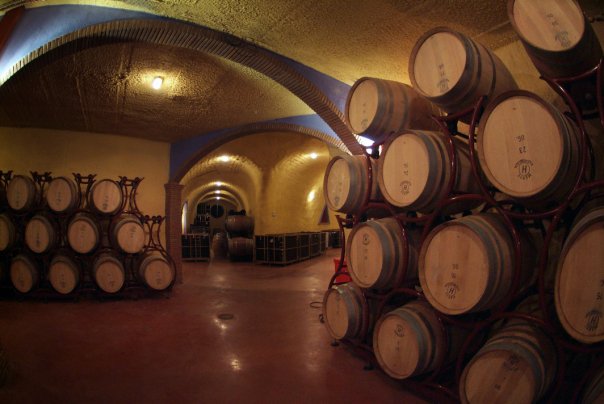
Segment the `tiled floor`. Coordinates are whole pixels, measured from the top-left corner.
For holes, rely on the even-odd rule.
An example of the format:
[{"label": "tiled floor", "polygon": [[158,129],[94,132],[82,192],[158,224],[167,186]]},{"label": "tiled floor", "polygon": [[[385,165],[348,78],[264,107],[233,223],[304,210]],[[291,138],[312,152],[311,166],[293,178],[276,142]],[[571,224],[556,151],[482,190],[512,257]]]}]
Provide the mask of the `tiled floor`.
[{"label": "tiled floor", "polygon": [[[175,288],[170,298],[111,301],[85,300],[77,302],[0,301],[0,341],[8,354],[12,371],[8,385],[0,389],[0,403],[353,403],[409,403],[422,402],[403,390],[401,386],[378,370],[363,371],[364,362],[342,346],[332,347],[327,333],[318,318],[321,310],[311,307],[311,302],[320,301],[333,269],[333,259],[338,251],[330,249],[325,256],[285,267],[276,267],[221,261],[210,263],[186,263],[184,270],[185,283]],[[221,314],[233,315],[233,319],[220,319]]]}]

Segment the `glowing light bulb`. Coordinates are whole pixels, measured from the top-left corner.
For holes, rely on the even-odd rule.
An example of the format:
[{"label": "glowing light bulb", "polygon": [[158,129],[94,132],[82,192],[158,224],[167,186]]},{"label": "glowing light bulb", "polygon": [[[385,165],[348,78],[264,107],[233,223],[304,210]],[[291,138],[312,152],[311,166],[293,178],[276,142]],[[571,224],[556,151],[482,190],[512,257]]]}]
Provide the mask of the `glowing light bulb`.
[{"label": "glowing light bulb", "polygon": [[314,153],[310,153],[309,156],[312,159],[317,159],[318,155],[317,153],[313,152]]},{"label": "glowing light bulb", "polygon": [[163,81],[163,77],[159,76],[158,76],[154,78],[151,84],[152,88],[156,90],[158,90],[162,87]]}]

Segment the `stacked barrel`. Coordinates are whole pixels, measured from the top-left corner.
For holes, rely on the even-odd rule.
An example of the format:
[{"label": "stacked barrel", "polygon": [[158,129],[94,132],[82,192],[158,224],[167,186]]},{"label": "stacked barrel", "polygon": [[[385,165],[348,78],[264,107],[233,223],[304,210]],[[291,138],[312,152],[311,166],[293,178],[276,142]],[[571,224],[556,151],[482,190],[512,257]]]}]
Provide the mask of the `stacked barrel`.
[{"label": "stacked barrel", "polygon": [[254,249],[254,241],[253,237],[254,229],[254,218],[246,215],[244,210],[237,214],[237,212],[231,212],[226,218],[225,223],[225,227],[228,237],[226,240],[228,254],[231,260],[236,261],[250,261],[253,259]]},{"label": "stacked barrel", "polygon": [[[91,288],[100,294],[117,295],[130,286],[140,285],[152,291],[166,290],[174,283],[175,271],[172,262],[162,249],[149,248],[150,235],[143,216],[138,210],[128,208],[136,205],[123,177],[120,181],[105,179],[94,181],[94,176],[83,178],[76,174],[73,180],[67,177],[51,177],[49,172],[43,175],[32,173],[32,177],[24,175],[5,175],[6,204],[2,206],[0,217],[0,251],[7,274],[0,280],[14,289],[18,295],[36,295],[65,296],[73,296],[85,289]],[[81,192],[82,185],[88,186]]]},{"label": "stacked barrel", "polygon": [[[535,94],[518,89],[510,72],[491,50],[460,33],[442,26],[422,34],[411,53],[409,69],[412,86],[375,78],[361,78],[350,88],[345,115],[352,132],[375,140],[372,155],[336,156],[329,162],[324,179],[324,193],[329,209],[348,215],[344,223],[353,226],[344,249],[351,282],[338,284],[336,272],[324,297],[323,317],[331,337],[371,350],[379,366],[394,379],[447,380],[445,369],[449,369],[448,397],[465,402],[535,402],[562,392],[571,397],[575,387],[554,382],[568,357],[590,349],[604,357],[604,322],[600,322],[604,308],[604,203],[601,197],[604,183],[593,176],[593,155],[584,127],[581,105],[585,99],[566,90],[571,116]],[[589,25],[575,1],[537,2],[525,0],[509,1],[510,16],[533,60],[550,83],[562,75],[576,75],[596,67],[603,54],[599,45],[595,46]],[[567,52],[587,57],[565,61],[557,52]],[[458,131],[459,121],[470,126],[465,134]],[[532,49],[539,45],[557,48],[542,52]],[[601,387],[591,387],[590,396],[600,394]],[[552,34],[562,45],[542,37]]]}]

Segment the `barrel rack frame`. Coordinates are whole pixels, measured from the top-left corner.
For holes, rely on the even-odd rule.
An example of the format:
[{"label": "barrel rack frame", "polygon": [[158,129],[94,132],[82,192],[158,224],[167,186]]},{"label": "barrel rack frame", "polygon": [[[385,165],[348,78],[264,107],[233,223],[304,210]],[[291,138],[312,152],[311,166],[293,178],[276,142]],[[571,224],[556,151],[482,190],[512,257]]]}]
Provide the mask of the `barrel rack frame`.
[{"label": "barrel rack frame", "polygon": [[[399,381],[409,391],[416,391],[430,399],[455,403],[460,402],[458,388],[462,372],[471,355],[478,351],[477,343],[487,329],[496,322],[514,318],[528,320],[542,329],[551,338],[557,353],[558,365],[554,382],[539,402],[548,403],[558,402],[562,394],[568,402],[579,403],[584,386],[604,365],[604,342],[589,345],[581,343],[569,337],[557,322],[556,315],[550,303],[552,291],[547,289],[546,274],[551,243],[555,232],[561,230],[568,234],[573,217],[595,192],[604,191],[604,179],[590,181],[588,167],[594,168],[594,158],[584,120],[599,118],[600,129],[604,128],[604,59],[601,59],[596,67],[574,77],[557,78],[541,77],[564,101],[570,111],[565,115],[576,123],[580,131],[580,165],[572,189],[560,203],[545,210],[531,210],[511,200],[496,199],[496,190],[488,185],[481,173],[475,149],[477,125],[486,105],[486,96],[482,97],[469,109],[443,117],[433,117],[446,137],[452,175],[447,186],[447,193],[433,213],[419,216],[414,212],[403,213],[385,201],[370,200],[371,186],[375,179],[370,162],[371,156],[366,153],[368,186],[363,206],[349,218],[337,217],[342,243],[339,265],[330,280],[328,288],[347,282],[337,281],[338,276],[348,274],[344,270],[346,243],[344,229],[358,223],[363,213],[372,208],[380,208],[389,212],[397,221],[402,242],[408,247],[407,230],[408,226],[423,226],[421,244],[435,224],[443,220],[440,213],[445,206],[461,201],[477,201],[483,204],[483,210],[494,210],[502,216],[513,237],[515,251],[512,287],[500,306],[490,312],[455,316],[443,314],[434,309],[448,342],[447,327],[459,327],[470,331],[454,364],[439,363],[433,372]],[[366,370],[378,366],[370,340],[368,320],[370,299],[377,302],[376,320],[382,314],[386,305],[395,297],[406,299],[425,299],[422,292],[403,282],[406,276],[408,261],[408,248],[404,248],[405,266],[398,279],[390,290],[382,292],[362,288],[365,299],[363,303],[363,329],[360,334],[362,339],[344,339],[332,342],[333,347],[342,341],[367,361]],[[540,229],[545,241],[538,252],[536,285],[520,295],[518,294],[522,253],[517,224]],[[457,161],[453,137],[464,137],[468,144],[473,175],[481,190],[481,194],[461,194],[454,189]],[[572,95],[573,86],[578,84],[592,89],[595,95],[595,111],[583,113]],[[512,305],[535,293],[539,296],[540,316],[509,311]],[[587,358],[588,366],[580,369],[584,373],[573,384],[567,381],[567,363],[576,358]],[[469,121],[468,136],[458,132],[459,120]],[[377,159],[377,149],[385,140],[372,146]],[[570,205],[579,200],[577,208]]]},{"label": "barrel rack frame", "polygon": [[[143,178],[128,178],[122,175],[117,182],[123,195],[121,204],[116,212],[110,215],[100,213],[91,208],[89,201],[96,174],[92,174],[84,176],[78,173],[72,173],[77,188],[78,198],[74,208],[64,212],[54,212],[50,210],[43,196],[45,187],[53,178],[50,173],[29,172],[38,189],[33,209],[23,212],[16,212],[0,201],[0,213],[8,216],[13,223],[16,231],[14,247],[0,253],[0,299],[11,299],[24,300],[28,299],[49,301],[60,300],[77,300],[87,297],[95,297],[99,299],[115,299],[160,296],[168,298],[175,283],[175,277],[167,288],[160,291],[149,288],[139,279],[136,272],[138,261],[145,253],[155,251],[162,255],[174,270],[175,263],[162,244],[160,236],[165,216],[145,216],[138,207],[136,200],[136,191]],[[145,232],[145,244],[140,253],[132,254],[121,251],[112,245],[110,232],[113,222],[122,214],[132,214],[139,220]],[[80,254],[68,247],[67,232],[70,221],[77,213],[85,213],[93,217],[99,225],[99,243],[90,253]],[[123,263],[125,274],[124,285],[116,293],[108,293],[96,285],[93,279],[92,270],[95,259],[102,253],[110,253]],[[25,224],[36,214],[45,215],[54,227],[58,239],[54,248],[47,252],[38,254],[31,251],[26,245],[24,239]],[[58,253],[66,255],[75,262],[79,270],[80,279],[74,290],[67,294],[61,294],[53,289],[47,277],[52,258]],[[10,261],[19,254],[26,254],[39,268],[39,278],[32,290],[26,293],[21,293],[12,286],[9,273]],[[0,189],[5,191],[13,176],[11,171],[6,172],[0,171]]]}]

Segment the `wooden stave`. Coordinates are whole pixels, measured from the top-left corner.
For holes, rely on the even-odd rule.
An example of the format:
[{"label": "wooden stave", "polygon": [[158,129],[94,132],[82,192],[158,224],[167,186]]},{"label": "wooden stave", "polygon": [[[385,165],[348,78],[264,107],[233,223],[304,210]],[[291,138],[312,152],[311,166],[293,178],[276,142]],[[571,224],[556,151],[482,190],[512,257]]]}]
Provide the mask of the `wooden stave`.
[{"label": "wooden stave", "polygon": [[[364,307],[367,303],[360,288],[352,282],[349,282],[344,284],[336,285],[326,291],[324,295],[322,308],[323,316],[328,333],[336,340],[348,339],[349,340],[361,340],[366,336],[361,333],[368,326],[365,322],[364,313]],[[328,312],[330,306],[330,298],[332,294],[336,294],[342,299],[347,310],[347,325],[345,333],[336,332],[330,324],[330,316]]]},{"label": "wooden stave", "polygon": [[[411,130],[401,132],[397,137],[392,137],[384,144],[381,158],[378,161],[377,179],[381,194],[386,201],[397,208],[424,213],[432,213],[447,194],[447,190],[451,176],[450,166],[451,162],[445,136],[442,132]],[[401,202],[394,198],[386,185],[384,177],[386,171],[384,167],[388,150],[397,139],[408,135],[415,136],[422,141],[428,152],[435,159],[430,161],[430,171],[422,192],[415,200],[407,204]],[[457,161],[454,190],[466,193],[479,193],[480,189],[473,176],[468,145],[458,139],[453,139],[454,151]],[[476,207],[477,203],[473,201],[466,203],[455,204],[455,206],[447,207],[447,214],[456,213]]]},{"label": "wooden stave", "polygon": [[[355,213],[359,211],[365,202],[365,197],[368,186],[368,179],[367,175],[368,169],[367,157],[356,155],[340,155],[334,157],[328,164],[324,177],[323,188],[323,192],[327,204],[330,209],[334,211],[346,213]],[[341,159],[344,161],[349,169],[351,177],[348,194],[345,201],[341,204],[335,204],[330,197],[331,192],[329,190],[328,181],[331,169],[336,162]],[[373,177],[372,186],[370,192],[370,200],[380,200],[381,196],[376,179]],[[372,158],[369,159],[373,173],[377,173],[377,162]]]},{"label": "wooden stave", "polygon": [[[346,123],[351,132],[371,139],[380,144],[389,136],[408,128],[421,129],[435,129],[439,128],[431,116],[440,114],[437,107],[408,85],[394,81],[369,77],[362,77],[355,82],[349,91],[345,106],[345,113]],[[354,127],[350,116],[355,90],[365,82],[371,82],[377,87],[377,111],[370,124],[364,129]]]},{"label": "wooden stave", "polygon": [[[138,260],[137,265],[137,274],[141,282],[151,289],[153,290],[160,291],[168,289],[174,282],[176,275],[173,265],[158,251],[149,250],[149,251],[144,252]],[[159,283],[159,282],[154,283],[150,280],[151,274],[149,274],[150,266],[153,262],[158,260],[167,265],[170,277],[168,282],[164,281],[165,271],[162,271],[162,278],[163,282]]]},{"label": "wooden stave", "polygon": [[582,36],[573,46],[567,49],[559,51],[548,50],[538,46],[530,41],[523,33],[521,29],[516,22],[514,10],[515,0],[508,0],[507,8],[508,18],[512,26],[529,57],[538,71],[544,76],[551,78],[571,77],[579,75],[597,66],[600,60],[603,56],[603,52],[597,36],[589,21],[582,11],[578,3],[573,0],[570,1],[575,4],[579,11],[583,16],[584,27]]},{"label": "wooden stave", "polygon": [[[127,254],[136,254],[141,252],[145,245],[145,229],[140,219],[137,215],[129,213],[122,213],[112,219],[110,227],[110,238],[114,248]],[[130,231],[124,226],[131,226],[134,231]],[[129,232],[131,236],[127,236]],[[140,237],[132,237],[135,235]]]},{"label": "wooden stave", "polygon": [[0,245],[0,252],[8,251],[15,245],[17,237],[16,227],[9,215],[3,212],[0,216],[0,229],[4,228],[5,230],[1,232],[2,234],[6,233],[6,235],[2,237],[2,242]]},{"label": "wooden stave", "polygon": [[[556,269],[555,283],[554,288],[554,299],[557,316],[560,323],[568,335],[581,343],[590,344],[596,343],[604,341],[604,330],[598,335],[592,336],[580,333],[572,326],[571,322],[564,313],[564,308],[562,303],[560,294],[562,270],[569,252],[577,238],[592,226],[604,221],[604,207],[591,209],[588,213],[579,216],[573,225],[564,243]],[[585,293],[584,289],[576,291],[581,295]]]},{"label": "wooden stave", "polygon": [[[77,263],[67,255],[62,253],[57,253],[52,259],[48,268],[47,278],[53,289],[56,292],[63,295],[68,295],[74,291],[75,291],[80,281],[80,269]],[[64,264],[70,271],[74,282],[70,285],[66,286],[62,284],[61,279],[56,278],[62,275],[56,273],[57,270],[62,270],[58,266],[58,264]]]},{"label": "wooden stave", "polygon": [[[346,249],[346,257],[348,268],[348,272],[354,283],[362,288],[383,289],[392,288],[406,265],[407,271],[405,280],[417,278],[417,256],[418,244],[420,236],[406,229],[406,234],[408,243],[405,245],[399,235],[399,225],[396,219],[392,217],[388,217],[382,219],[372,220],[356,225],[348,237]],[[378,276],[374,282],[364,282],[355,269],[355,260],[351,255],[353,250],[352,245],[355,240],[355,234],[366,225],[376,232],[380,243],[379,245],[383,251],[382,258],[387,258],[386,262],[382,261],[383,263]],[[408,251],[408,261],[407,265],[403,260],[403,256],[405,249]]]},{"label": "wooden stave", "polygon": [[[8,184],[6,191],[8,205],[11,210],[18,213],[23,213],[29,211],[39,202],[40,194],[39,186],[29,177],[21,175],[15,175]],[[25,195],[25,201],[21,206],[21,203],[16,204],[13,186],[16,182],[14,181],[24,181],[27,191],[27,195]],[[20,202],[21,198],[18,198],[17,202]]]},{"label": "wooden stave", "polygon": [[[39,282],[40,276],[40,269],[35,260],[27,254],[18,254],[11,260],[10,269],[10,279],[13,286],[19,293],[26,294],[30,292],[36,288]],[[22,278],[17,280],[15,279],[18,274],[16,273],[17,269],[15,266],[21,262],[22,262],[27,270],[28,274],[31,278],[31,282],[28,281],[29,285],[25,285]],[[18,285],[20,279],[21,286]]]},{"label": "wooden stave", "polygon": [[[109,179],[103,179],[98,181],[93,184],[88,197],[88,205],[92,211],[104,215],[114,215],[118,213],[123,207],[125,196],[123,193],[123,189],[119,183],[113,180]],[[100,207],[95,203],[97,189],[101,187],[103,183],[111,184],[111,187],[116,187],[119,191],[119,206],[116,206],[111,209]]]},{"label": "wooden stave", "polygon": [[[413,301],[385,314],[378,319],[374,328],[373,344],[373,348],[377,361],[382,369],[390,376],[400,380],[434,371],[438,365],[444,361],[444,355],[447,353],[451,354],[453,350],[448,349],[445,345],[446,338],[445,331],[436,314],[429,304],[423,301]],[[418,348],[418,360],[413,370],[403,373],[397,372],[389,365],[381,348],[379,334],[386,319],[391,316],[395,316],[401,318],[414,332]]]},{"label": "wooden stave", "polygon": [[[45,199],[48,206],[53,212],[60,214],[69,212],[75,209],[79,206],[80,200],[80,193],[78,187],[74,181],[66,177],[54,177],[50,182],[47,187],[46,192]],[[57,202],[53,197],[54,196],[51,190],[53,189],[53,183],[58,183],[56,182],[61,181],[67,184],[67,187],[70,191],[70,197],[68,201],[67,206],[62,207],[61,201]]]},{"label": "wooden stave", "polygon": [[[113,294],[120,292],[124,288],[126,281],[126,270],[123,261],[119,259],[119,255],[111,252],[102,252],[94,258],[92,266],[92,276],[96,286],[104,293]],[[107,267],[99,268],[106,263],[114,264],[117,269],[117,274],[119,278],[116,287],[110,284],[111,288],[109,289],[105,284],[105,280],[103,279],[99,280],[99,270],[107,271]],[[116,274],[113,270],[113,268],[110,268],[112,276]]]},{"label": "wooden stave", "polygon": [[[552,105],[535,94],[525,90],[513,90],[501,94],[487,105],[481,117],[478,127],[478,135],[476,143],[476,149],[481,170],[491,184],[504,193],[528,206],[538,207],[546,203],[559,202],[570,193],[579,169],[580,153],[580,133],[578,127],[572,123]],[[525,97],[535,100],[548,111],[558,127],[562,140],[563,146],[561,163],[554,177],[546,187],[531,196],[523,196],[499,185],[489,168],[484,155],[483,142],[485,127],[489,117],[499,104],[513,97]],[[566,162],[571,164],[562,164]]]},{"label": "wooden stave", "polygon": [[[25,244],[30,251],[37,254],[42,254],[50,252],[56,247],[59,242],[60,235],[56,224],[52,216],[44,214],[36,214],[30,218],[26,225],[24,238]],[[48,244],[44,247],[35,246],[36,242],[31,240],[36,235],[31,233],[34,229],[33,227],[34,221],[42,223],[48,237]]]},{"label": "wooden stave", "polygon": [[[446,27],[436,27],[424,33],[416,42],[411,52],[408,69],[412,85],[418,93],[448,113],[457,113],[473,107],[480,97],[484,95],[489,100],[508,90],[518,88],[512,75],[500,59],[490,50],[461,33]],[[442,32],[449,33],[457,38],[463,46],[466,56],[466,65],[461,76],[454,86],[446,92],[437,96],[431,96],[422,90],[415,78],[415,62],[418,51],[425,41],[433,35]],[[490,83],[487,77],[483,68],[491,71]]]},{"label": "wooden stave", "polygon": [[[100,223],[96,220],[95,216],[87,212],[78,212],[72,216],[68,223],[66,239],[68,244],[73,251],[78,254],[91,254],[100,246],[102,237],[102,231]],[[83,243],[78,242],[73,233],[75,231],[73,227],[80,221],[85,222],[93,231],[96,241],[87,249],[81,246]]]}]

